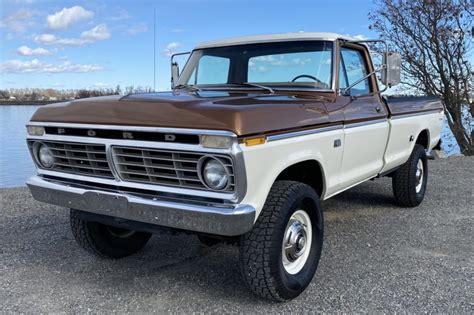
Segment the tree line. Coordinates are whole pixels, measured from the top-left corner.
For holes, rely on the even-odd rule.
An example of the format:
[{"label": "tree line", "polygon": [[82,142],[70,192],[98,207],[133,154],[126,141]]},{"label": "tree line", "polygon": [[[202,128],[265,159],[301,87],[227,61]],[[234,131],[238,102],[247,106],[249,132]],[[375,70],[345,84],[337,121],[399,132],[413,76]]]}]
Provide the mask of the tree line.
[{"label": "tree line", "polygon": [[153,91],[151,87],[133,86],[128,86],[122,89],[119,84],[114,88],[103,88],[81,89],[68,89],[38,88],[18,88],[4,89],[0,90],[0,100],[15,102],[16,101],[22,102],[55,101],[61,101],[84,98],[111,95],[125,95],[138,93],[151,92]]}]

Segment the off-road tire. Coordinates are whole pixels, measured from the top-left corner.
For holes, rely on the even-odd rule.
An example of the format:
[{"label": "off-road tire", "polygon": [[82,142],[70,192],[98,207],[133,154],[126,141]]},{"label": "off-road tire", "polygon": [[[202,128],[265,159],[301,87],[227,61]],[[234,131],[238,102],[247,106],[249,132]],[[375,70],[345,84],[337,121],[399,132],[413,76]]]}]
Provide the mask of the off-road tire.
[{"label": "off-road tire", "polygon": [[[244,280],[250,289],[259,296],[266,299],[280,302],[290,300],[301,294],[311,282],[318,265],[321,253],[323,240],[323,217],[318,195],[310,186],[299,182],[289,181],[276,181],[272,187],[262,210],[252,230],[241,236],[239,247],[240,253],[240,264]],[[295,274],[290,274],[284,269],[282,247],[285,230],[290,218],[298,209],[303,209],[309,215],[313,229],[311,246],[309,255],[301,271]]]},{"label": "off-road tire", "polygon": [[[423,201],[426,190],[428,177],[428,166],[426,152],[423,146],[416,144],[407,162],[406,162],[398,169],[394,173],[392,177],[392,186],[395,199],[398,204],[403,207],[416,207]],[[416,189],[417,183],[416,175],[418,162],[421,160],[423,167],[423,173],[421,190],[417,193]]]},{"label": "off-road tire", "polygon": [[[151,233],[141,232],[135,232],[123,229],[119,229],[96,222],[89,221],[82,218],[76,210],[72,209],[70,211],[70,223],[73,236],[79,245],[87,251],[97,256],[104,258],[122,258],[133,254],[140,250],[148,241],[152,235]],[[124,237],[118,237],[111,231],[132,232],[124,234]]]}]

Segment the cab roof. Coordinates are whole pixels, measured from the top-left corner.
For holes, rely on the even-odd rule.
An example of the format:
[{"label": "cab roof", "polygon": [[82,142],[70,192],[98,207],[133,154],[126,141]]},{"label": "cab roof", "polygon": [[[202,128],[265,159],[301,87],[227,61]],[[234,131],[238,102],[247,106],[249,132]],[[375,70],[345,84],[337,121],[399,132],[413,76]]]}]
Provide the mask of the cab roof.
[{"label": "cab roof", "polygon": [[308,40],[319,40],[334,41],[339,39],[353,41],[358,39],[348,36],[335,33],[319,32],[297,32],[295,33],[284,33],[278,34],[258,35],[238,37],[224,39],[212,41],[204,42],[197,45],[196,49],[230,46],[246,44],[266,43],[273,42],[289,41]]}]

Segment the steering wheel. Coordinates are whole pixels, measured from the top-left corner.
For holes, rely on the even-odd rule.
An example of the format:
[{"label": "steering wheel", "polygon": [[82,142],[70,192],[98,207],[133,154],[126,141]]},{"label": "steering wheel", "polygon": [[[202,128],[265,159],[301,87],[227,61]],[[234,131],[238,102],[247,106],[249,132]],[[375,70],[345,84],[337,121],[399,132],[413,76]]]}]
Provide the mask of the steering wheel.
[{"label": "steering wheel", "polygon": [[324,84],[324,82],[323,82],[317,78],[313,76],[309,75],[308,75],[302,74],[304,75],[299,75],[292,79],[291,82],[295,82],[297,79],[302,78],[309,78],[319,83]]}]

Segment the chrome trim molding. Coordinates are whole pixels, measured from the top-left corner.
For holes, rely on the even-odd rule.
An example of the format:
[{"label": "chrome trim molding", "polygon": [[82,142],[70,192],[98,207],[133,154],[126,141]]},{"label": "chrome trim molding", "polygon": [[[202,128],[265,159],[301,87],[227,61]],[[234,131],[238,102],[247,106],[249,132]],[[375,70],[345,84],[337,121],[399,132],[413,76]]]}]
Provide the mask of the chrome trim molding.
[{"label": "chrome trim molding", "polygon": [[341,129],[342,129],[343,125],[342,124],[338,124],[338,125],[331,126],[312,129],[306,130],[297,131],[286,133],[269,136],[267,138],[267,142],[270,142],[274,141],[303,136],[320,133],[330,131]]},{"label": "chrome trim molding", "polygon": [[134,131],[153,132],[173,133],[180,134],[186,134],[209,135],[217,135],[233,137],[237,137],[235,133],[229,131],[217,130],[195,129],[179,128],[157,127],[130,126],[124,125],[109,125],[69,123],[41,122],[31,121],[26,124],[29,125],[35,126],[54,127],[59,127],[76,128],[91,129],[114,130]]},{"label": "chrome trim molding", "polygon": [[395,120],[399,119],[412,117],[421,116],[429,114],[435,114],[437,113],[442,114],[443,112],[443,110],[439,109],[434,109],[436,110],[431,110],[413,113],[408,114],[404,114],[392,116],[390,118],[391,120]]},{"label": "chrome trim molding", "polygon": [[249,205],[239,204],[232,205],[226,208],[209,206],[184,204],[173,202],[147,199],[120,193],[115,193],[71,187],[47,181],[37,176],[33,176],[28,180],[27,184],[33,196],[36,200],[64,207],[71,208],[93,213],[153,224],[157,225],[218,235],[233,236],[244,234],[252,228],[256,213],[255,208]]},{"label": "chrome trim molding", "polygon": [[388,122],[388,119],[384,118],[385,119],[379,119],[364,121],[356,123],[354,123],[344,124],[344,129],[356,128],[359,127],[375,124],[383,123]]},{"label": "chrome trim molding", "polygon": [[314,134],[342,129],[347,129],[381,123],[388,122],[386,118],[380,119],[349,124],[339,124],[331,126],[325,127],[317,127],[313,129],[304,130],[291,132],[269,136],[267,138],[267,142],[270,142],[285,139]]}]

